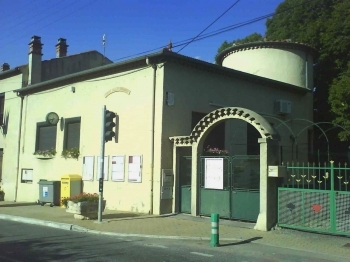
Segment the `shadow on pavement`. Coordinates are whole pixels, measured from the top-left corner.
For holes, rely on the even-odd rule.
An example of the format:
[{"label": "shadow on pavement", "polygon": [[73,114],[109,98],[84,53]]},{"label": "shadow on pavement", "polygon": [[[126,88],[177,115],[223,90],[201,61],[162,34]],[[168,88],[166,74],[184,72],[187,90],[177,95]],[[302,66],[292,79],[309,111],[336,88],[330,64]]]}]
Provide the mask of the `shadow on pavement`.
[{"label": "shadow on pavement", "polygon": [[138,217],[142,215],[139,214],[131,213],[117,213],[113,214],[103,214],[102,217],[104,219],[110,219],[127,218]]},{"label": "shadow on pavement", "polygon": [[165,218],[174,216],[174,214],[170,214],[162,215],[158,216],[158,215],[137,214],[133,213],[117,213],[115,214],[103,214],[102,217],[104,219],[110,219],[110,222],[113,222],[113,218],[115,221],[128,220],[141,219],[160,218]]},{"label": "shadow on pavement", "polygon": [[220,247],[229,246],[233,246],[237,245],[246,244],[250,243],[256,240],[262,239],[264,237],[255,237],[253,238],[252,238],[245,240],[233,243],[224,244],[220,244]]},{"label": "shadow on pavement", "polygon": [[25,206],[30,206],[37,205],[39,204],[35,202],[29,203],[23,203],[11,202],[13,203],[9,202],[5,202],[1,203],[0,201],[0,208],[3,207],[10,207]]}]

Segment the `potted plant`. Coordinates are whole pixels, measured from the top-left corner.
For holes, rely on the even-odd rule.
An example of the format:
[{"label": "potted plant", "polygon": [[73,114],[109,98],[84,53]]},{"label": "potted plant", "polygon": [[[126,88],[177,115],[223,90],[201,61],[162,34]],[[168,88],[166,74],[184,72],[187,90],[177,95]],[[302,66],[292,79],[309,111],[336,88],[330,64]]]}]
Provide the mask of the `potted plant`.
[{"label": "potted plant", "polygon": [[204,155],[207,156],[228,156],[229,154],[228,150],[223,150],[216,148],[211,148],[209,144],[206,149],[205,151],[204,149]]},{"label": "potted plant", "polygon": [[51,158],[55,157],[56,153],[57,153],[55,149],[51,148],[53,149],[45,150],[37,150],[32,154],[34,155],[38,158],[42,158],[43,159],[47,158]]},{"label": "potted plant", "polygon": [[1,186],[0,188],[0,201],[4,201],[5,192],[1,189]]},{"label": "potted plant", "polygon": [[62,157],[66,159],[69,158],[77,159],[77,161],[80,155],[80,152],[78,147],[74,147],[76,148],[66,149],[64,149],[61,154]]},{"label": "potted plant", "polygon": [[[86,219],[96,219],[98,214],[98,209],[99,195],[95,193],[94,194],[88,193],[84,193],[66,198],[62,198],[61,201],[62,205],[66,208],[66,212],[74,214],[74,218],[83,220]],[[104,199],[102,202],[103,206],[102,207],[102,211],[104,210],[106,202]]]}]

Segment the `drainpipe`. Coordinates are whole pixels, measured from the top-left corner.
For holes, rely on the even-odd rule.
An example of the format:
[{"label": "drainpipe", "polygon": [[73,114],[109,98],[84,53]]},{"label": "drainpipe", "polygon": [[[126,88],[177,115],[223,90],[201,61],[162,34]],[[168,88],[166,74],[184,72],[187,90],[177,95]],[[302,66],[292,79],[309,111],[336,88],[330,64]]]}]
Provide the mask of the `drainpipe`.
[{"label": "drainpipe", "polygon": [[306,82],[305,83],[305,88],[308,88],[309,87],[308,72],[308,54],[306,53],[305,68],[306,68],[305,73]]},{"label": "drainpipe", "polygon": [[[15,197],[14,202],[17,202],[18,184],[20,173],[20,167],[19,169],[20,161],[20,151],[21,137],[22,123],[23,109],[23,105],[24,97],[22,96],[20,96],[21,98],[20,114],[19,125],[19,133],[17,153],[17,161],[16,168],[17,172],[15,188]],[[17,96],[19,96],[18,93]]]},{"label": "drainpipe", "polygon": [[153,87],[152,94],[153,92],[152,99],[152,118],[151,129],[152,127],[151,136],[151,173],[150,198],[150,207],[149,214],[153,214],[153,202],[154,196],[153,192],[154,188],[154,147],[155,127],[155,105],[156,85],[156,77],[157,65],[155,64],[151,64],[148,58],[146,60],[146,64],[152,66],[153,70],[153,84],[152,89]]}]

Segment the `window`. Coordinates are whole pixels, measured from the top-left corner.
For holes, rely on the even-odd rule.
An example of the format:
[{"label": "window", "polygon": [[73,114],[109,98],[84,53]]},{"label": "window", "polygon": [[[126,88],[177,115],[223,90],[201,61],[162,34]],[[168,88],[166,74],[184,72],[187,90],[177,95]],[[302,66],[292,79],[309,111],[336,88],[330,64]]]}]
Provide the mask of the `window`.
[{"label": "window", "polygon": [[1,95],[0,93],[0,125],[3,125],[4,109],[4,106],[5,96],[3,92]]},{"label": "window", "polygon": [[39,122],[41,123],[37,123],[36,142],[36,151],[39,150],[45,150],[56,149],[56,143],[57,129],[57,125],[51,125],[46,122]]},{"label": "window", "polygon": [[79,117],[75,117],[77,118],[71,118],[65,119],[65,127],[64,142],[63,149],[66,149],[79,148],[80,144],[80,132],[81,118]]}]

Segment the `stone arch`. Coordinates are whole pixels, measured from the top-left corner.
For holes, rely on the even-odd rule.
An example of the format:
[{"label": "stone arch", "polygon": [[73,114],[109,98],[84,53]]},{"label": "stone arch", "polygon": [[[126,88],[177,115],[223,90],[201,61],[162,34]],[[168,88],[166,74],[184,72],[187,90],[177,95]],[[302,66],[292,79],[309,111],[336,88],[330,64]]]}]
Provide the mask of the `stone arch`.
[{"label": "stone arch", "polygon": [[209,129],[217,123],[223,121],[227,119],[239,119],[244,121],[254,126],[260,134],[262,138],[270,139],[274,139],[277,135],[275,131],[267,121],[262,116],[251,110],[243,108],[237,107],[228,107],[226,108],[221,108],[213,111],[201,119],[193,129],[190,135],[191,142],[199,142],[208,129]]},{"label": "stone arch", "polygon": [[[226,107],[217,109],[209,113],[199,121],[197,125],[193,129],[189,136],[181,136],[169,137],[174,144],[173,155],[173,165],[175,176],[177,172],[177,147],[191,147],[192,151],[191,193],[191,214],[195,216],[199,215],[199,203],[198,199],[199,183],[198,160],[197,158],[205,137],[217,123],[230,119],[240,119],[254,126],[261,136],[259,140],[260,148],[260,211],[255,229],[266,231],[270,229],[276,223],[277,215],[277,207],[275,204],[277,196],[277,180],[272,180],[268,179],[268,165],[278,165],[279,150],[278,137],[276,132],[265,118],[253,111],[248,109],[237,107]],[[173,207],[176,207],[177,195],[173,200]],[[175,177],[175,185],[178,184],[178,178]]]},{"label": "stone arch", "polygon": [[182,136],[170,137],[170,141],[174,142],[174,146],[190,146],[194,143],[198,143],[206,132],[217,123],[223,121],[227,119],[239,119],[244,121],[253,125],[260,134],[262,138],[269,139],[277,139],[277,135],[276,132],[265,118],[253,111],[248,109],[237,107],[227,107],[214,110],[201,119],[193,129],[189,136]]}]

